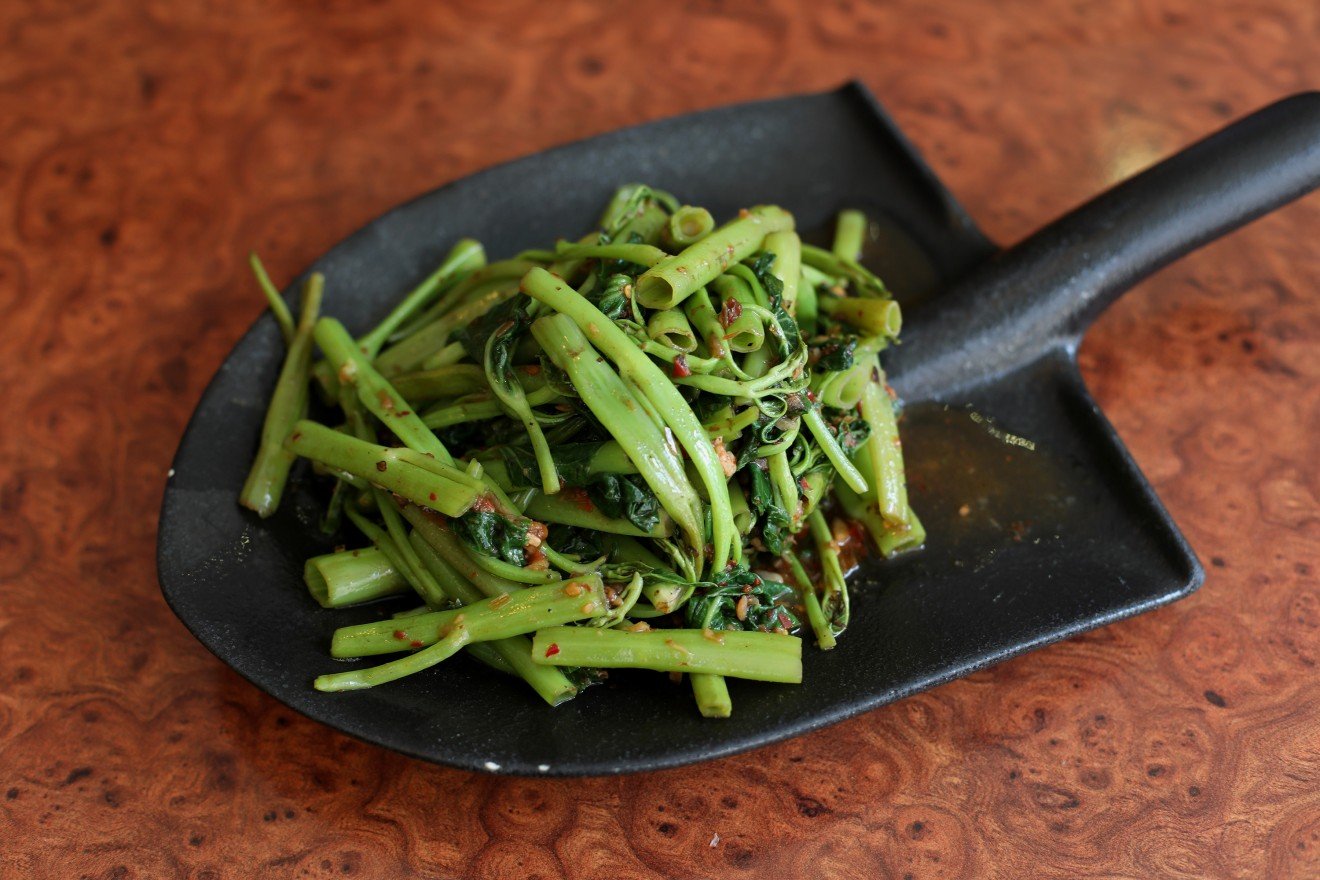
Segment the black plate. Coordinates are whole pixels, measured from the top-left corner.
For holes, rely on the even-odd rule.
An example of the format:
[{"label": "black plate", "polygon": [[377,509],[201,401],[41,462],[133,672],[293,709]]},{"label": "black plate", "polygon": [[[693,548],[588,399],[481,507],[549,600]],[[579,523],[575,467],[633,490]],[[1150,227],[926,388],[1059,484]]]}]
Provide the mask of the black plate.
[{"label": "black plate", "polygon": [[912,405],[904,429],[915,503],[931,534],[927,549],[893,563],[867,561],[853,579],[854,621],[834,652],[808,650],[802,687],[731,682],[735,714],[722,722],[699,718],[687,690],[658,675],[623,675],[562,707],[549,709],[518,681],[496,675],[463,657],[401,682],[358,693],[322,694],[310,687],[314,676],[335,667],[326,650],[334,627],[387,615],[390,605],[330,613],[308,598],[300,577],[304,559],[327,548],[315,529],[319,499],[296,485],[278,515],[263,523],[236,504],[283,351],[274,321],[263,316],[239,342],[204,394],[181,442],[163,503],[157,561],[165,599],[198,639],[237,672],[293,709],[362,739],[444,765],[509,773],[597,774],[656,769],[726,755],[812,730],[1026,651],[1185,596],[1202,582],[1198,562],[1079,380],[1072,353],[1087,321],[1121,290],[1181,253],[1314,186],[1320,169],[1320,100],[1309,94],[1268,109],[1112,191],[1011,250],[1000,252],[983,236],[861,85],[835,92],[730,107],[625,130],[513,162],[440,188],[377,219],[309,267],[327,275],[326,309],[356,331],[369,327],[463,235],[476,236],[498,257],[589,227],[617,184],[650,181],[724,217],[747,205],[773,201],[794,212],[802,229],[823,228],[841,207],[859,207],[880,218],[884,235],[871,264],[906,300],[909,325],[890,374]]}]

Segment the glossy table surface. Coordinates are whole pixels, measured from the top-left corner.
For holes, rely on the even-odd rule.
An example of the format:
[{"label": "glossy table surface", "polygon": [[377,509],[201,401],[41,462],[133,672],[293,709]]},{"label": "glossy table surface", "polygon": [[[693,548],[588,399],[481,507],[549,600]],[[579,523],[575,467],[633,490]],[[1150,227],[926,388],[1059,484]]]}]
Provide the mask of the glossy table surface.
[{"label": "glossy table surface", "polygon": [[1287,93],[1320,85],[1320,8],[1311,2],[914,2],[614,4],[525,2],[184,4],[25,3],[0,8],[0,402],[8,418],[0,442],[0,877],[799,877],[1317,877],[1320,864],[1320,198],[1306,199],[1166,269],[1109,310],[1089,334],[1080,356],[1089,385],[1207,567],[1207,584],[1189,600],[1061,644],[797,740],[697,767],[622,778],[568,780],[497,778],[437,768],[362,744],[298,717],[239,679],[190,638],[159,597],[154,568],[156,512],[177,438],[210,374],[262,307],[243,265],[252,247],[283,280],[359,225],[405,198],[494,162],[631,123],[724,103],[865,80],[993,239],[1010,243],[1079,201],[1230,120]]}]

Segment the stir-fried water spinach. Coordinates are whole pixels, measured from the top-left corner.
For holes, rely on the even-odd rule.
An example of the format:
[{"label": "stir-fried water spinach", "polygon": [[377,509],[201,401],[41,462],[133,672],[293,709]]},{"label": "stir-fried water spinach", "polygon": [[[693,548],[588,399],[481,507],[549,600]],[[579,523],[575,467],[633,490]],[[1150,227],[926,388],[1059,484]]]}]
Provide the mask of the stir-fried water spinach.
[{"label": "stir-fried water spinach", "polygon": [[831,250],[803,244],[790,214],[774,206],[752,206],[719,227],[708,212],[641,184],[620,188],[589,235],[489,263],[479,243],[467,238],[377,326],[357,338],[320,310],[324,278],[310,277],[296,322],[254,256],[253,265],[289,347],[241,502],[265,518],[277,509],[294,460],[302,456],[327,484],[325,530],[360,533],[359,546],[308,560],[305,579],[314,599],[329,608],[409,594],[423,606],[335,632],[330,654],[341,659],[398,652],[391,662],[320,676],[314,686],[329,691],[370,687],[421,671],[463,650],[502,673],[518,676],[553,706],[619,667],[688,675],[699,710],[711,718],[730,714],[726,677],[800,683],[803,635],[829,650],[850,623],[846,575],[867,537],[885,557],[922,545],[925,532],[908,502],[895,398],[885,379],[879,356],[899,335],[901,312],[881,280],[858,262],[869,222],[857,211],[841,213]]}]

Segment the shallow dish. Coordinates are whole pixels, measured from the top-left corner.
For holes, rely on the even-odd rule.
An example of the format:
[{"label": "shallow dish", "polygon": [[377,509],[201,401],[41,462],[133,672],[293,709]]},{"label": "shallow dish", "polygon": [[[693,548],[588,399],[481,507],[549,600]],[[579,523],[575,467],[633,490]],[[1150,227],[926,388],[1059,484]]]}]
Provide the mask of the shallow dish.
[{"label": "shallow dish", "polygon": [[794,212],[802,229],[822,228],[840,208],[858,207],[879,219],[879,239],[869,262],[897,293],[908,317],[903,346],[888,360],[893,383],[910,404],[903,431],[914,502],[931,535],[926,549],[893,562],[866,561],[852,579],[853,622],[834,652],[809,651],[800,688],[730,682],[736,713],[725,721],[699,718],[688,692],[657,675],[625,675],[551,710],[522,685],[463,658],[395,684],[348,694],[318,693],[310,682],[331,665],[325,648],[335,627],[389,614],[392,605],[327,612],[310,599],[301,581],[303,560],[328,546],[314,528],[318,508],[307,486],[295,483],[276,517],[262,522],[236,504],[283,352],[276,323],[264,316],[242,338],[207,388],[180,444],[160,515],[158,563],[162,592],[181,620],[223,662],[286,705],[346,733],[430,761],[468,769],[530,774],[601,774],[656,769],[722,756],[804,733],[1027,651],[1185,596],[1203,580],[1194,555],[1088,394],[1073,358],[1084,327],[1111,299],[1169,260],[1312,188],[1320,181],[1320,95],[1303,95],[1270,107],[1094,200],[1016,247],[1002,251],[983,236],[862,86],[853,84],[833,92],[741,105],[658,122],[545,152],[462,179],[389,212],[340,244],[311,266],[328,277],[325,311],[360,331],[384,314],[392,300],[429,271],[459,235],[475,236],[495,255],[545,244],[565,229],[588,229],[616,184],[642,179],[726,217],[745,205],[773,201]]}]

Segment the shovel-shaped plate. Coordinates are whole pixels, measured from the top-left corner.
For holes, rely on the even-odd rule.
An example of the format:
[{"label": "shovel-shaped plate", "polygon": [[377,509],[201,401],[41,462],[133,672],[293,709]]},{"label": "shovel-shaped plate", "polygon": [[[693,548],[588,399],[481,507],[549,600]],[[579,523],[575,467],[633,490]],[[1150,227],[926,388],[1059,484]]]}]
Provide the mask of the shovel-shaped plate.
[{"label": "shovel-shaped plate", "polygon": [[327,695],[311,689],[312,678],[334,666],[326,651],[334,627],[387,615],[389,606],[333,612],[318,608],[301,584],[302,561],[327,547],[315,527],[319,500],[304,486],[293,486],[279,514],[263,523],[236,504],[283,352],[275,322],[265,316],[242,338],[208,387],[180,444],[160,518],[158,564],[163,593],[184,624],[227,665],[284,703],[343,732],[426,760],[469,769],[531,774],[604,774],[656,769],[726,755],[810,731],[1038,647],[1177,599],[1198,587],[1203,575],[1197,560],[1082,384],[1073,357],[1080,334],[1101,308],[1135,281],[1187,251],[1320,183],[1320,95],[1303,95],[1267,109],[1102,196],[1013,249],[1002,252],[984,237],[863,88],[852,84],[835,92],[731,107],[625,130],[530,157],[453,183],[390,212],[340,244],[312,266],[328,277],[325,310],[360,332],[385,313],[393,300],[434,267],[457,236],[477,236],[494,256],[536,246],[590,226],[616,185],[636,180],[653,183],[725,217],[746,205],[773,201],[794,212],[801,230],[824,229],[838,209],[858,206],[879,219],[879,238],[867,259],[905,303],[909,327],[889,363],[892,382],[910,404],[903,430],[914,503],[930,533],[926,549],[891,562],[868,558],[852,578],[853,622],[833,652],[807,648],[801,687],[731,682],[734,717],[718,721],[699,718],[687,690],[653,674],[621,675],[560,708],[548,708],[523,685],[462,657],[403,681],[361,692]]}]

